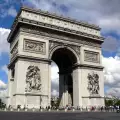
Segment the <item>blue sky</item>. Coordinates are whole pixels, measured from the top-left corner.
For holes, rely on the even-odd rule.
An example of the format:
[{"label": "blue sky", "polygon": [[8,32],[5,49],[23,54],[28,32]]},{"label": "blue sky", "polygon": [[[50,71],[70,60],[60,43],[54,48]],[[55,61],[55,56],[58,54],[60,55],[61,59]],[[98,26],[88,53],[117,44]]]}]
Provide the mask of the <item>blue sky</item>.
[{"label": "blue sky", "polygon": [[[119,32],[120,26],[120,9],[118,5],[120,3],[119,0],[108,2],[107,3],[103,0],[89,0],[85,2],[81,0],[65,0],[67,1],[61,0],[22,0],[18,2],[18,0],[0,0],[0,51],[0,80],[4,83],[6,84],[8,80],[7,79],[7,66],[9,63],[9,45],[6,41],[7,35],[9,34],[11,26],[15,18],[15,17],[19,10],[21,5],[29,6],[37,9],[41,9],[53,13],[57,13],[58,15],[62,15],[66,17],[69,17],[73,19],[81,20],[85,21],[99,25],[102,29],[101,34],[106,38],[105,41],[102,46],[103,64],[105,68],[104,72],[105,74],[105,92],[112,94],[115,94],[115,90],[116,91],[120,92],[119,88],[118,83],[120,83],[119,68],[113,67],[115,66],[119,66],[120,64],[119,56],[120,50],[120,30]],[[119,93],[118,96],[120,95]]]}]

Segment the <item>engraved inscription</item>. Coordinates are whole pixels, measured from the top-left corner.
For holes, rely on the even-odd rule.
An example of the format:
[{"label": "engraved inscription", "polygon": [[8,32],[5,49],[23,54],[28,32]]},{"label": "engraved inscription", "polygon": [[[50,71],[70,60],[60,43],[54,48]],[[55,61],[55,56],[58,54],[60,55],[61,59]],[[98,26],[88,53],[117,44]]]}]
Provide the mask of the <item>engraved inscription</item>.
[{"label": "engraved inscription", "polygon": [[14,56],[15,58],[15,56],[18,52],[18,43],[16,43],[16,44],[11,51],[11,60]]},{"label": "engraved inscription", "polygon": [[95,36],[100,36],[100,34],[99,30],[96,30],[92,28],[91,30],[91,28],[82,26],[83,25],[79,22],[80,23],[74,23],[66,21],[61,20],[56,18],[49,17],[44,15],[39,15],[37,14],[24,11],[23,11],[21,16],[24,18],[25,18],[36,21],[48,24],[57,26],[58,27],[67,28],[71,30],[79,31],[84,32],[90,34],[97,35]]},{"label": "engraved inscription", "polygon": [[84,60],[88,62],[92,62],[99,63],[99,53],[95,52],[87,51],[85,49],[84,54]]},{"label": "engraved inscription", "polygon": [[24,42],[24,49],[25,51],[38,53],[45,54],[46,52],[46,47],[45,49],[46,45],[45,47],[45,42],[41,42],[30,40],[25,39]]}]

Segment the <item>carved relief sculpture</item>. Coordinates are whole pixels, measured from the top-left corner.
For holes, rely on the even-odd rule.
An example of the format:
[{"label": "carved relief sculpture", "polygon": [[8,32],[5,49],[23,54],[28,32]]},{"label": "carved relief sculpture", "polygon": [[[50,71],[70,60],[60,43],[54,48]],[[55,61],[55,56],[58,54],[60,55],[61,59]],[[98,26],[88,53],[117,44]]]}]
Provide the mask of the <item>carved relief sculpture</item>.
[{"label": "carved relief sculpture", "polygon": [[40,70],[37,66],[29,66],[27,70],[26,77],[26,92],[31,92],[34,91],[32,92],[39,91],[37,92],[41,91],[41,83]]},{"label": "carved relief sculpture", "polygon": [[[63,36],[65,35],[61,36],[60,36],[54,33],[46,32],[42,31],[41,29],[32,27],[33,28],[26,26],[28,27],[21,27],[20,30],[24,32],[28,32],[34,34],[39,34],[47,37],[51,37],[57,39],[61,39],[70,41],[75,42],[73,41],[78,41],[78,40],[79,39],[74,38],[74,39],[68,36]],[[83,39],[79,40],[79,41],[80,44],[92,46],[99,48],[102,46],[98,43],[93,41],[88,41],[84,39]]]},{"label": "carved relief sculpture", "polygon": [[99,63],[99,53],[95,52],[93,52],[85,50],[84,53],[84,60],[88,62],[92,62]]},{"label": "carved relief sculpture", "polygon": [[99,88],[100,90],[99,83],[99,78],[98,74],[97,74],[93,72],[92,74],[88,74],[88,87],[87,87],[90,93],[90,95],[98,95],[99,93]]},{"label": "carved relief sculpture", "polygon": [[74,50],[78,55],[79,57],[80,53],[80,46],[75,45],[67,44],[60,42],[53,41],[49,41],[49,50],[51,51],[54,47],[58,46],[67,47],[71,47],[73,50],[74,48]]},{"label": "carved relief sculpture", "polygon": [[30,52],[40,53],[45,54],[45,44],[46,43],[37,41],[29,40],[24,40],[24,50]]}]

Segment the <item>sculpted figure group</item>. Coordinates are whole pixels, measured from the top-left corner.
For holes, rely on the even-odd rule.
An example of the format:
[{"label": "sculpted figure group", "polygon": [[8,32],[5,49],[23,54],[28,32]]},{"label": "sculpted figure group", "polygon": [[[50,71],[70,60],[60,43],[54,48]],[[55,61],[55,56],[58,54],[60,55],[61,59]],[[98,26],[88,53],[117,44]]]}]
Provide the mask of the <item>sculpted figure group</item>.
[{"label": "sculpted figure group", "polygon": [[94,95],[99,94],[99,88],[100,90],[99,85],[99,78],[98,74],[97,74],[93,72],[92,74],[88,74],[88,89],[90,93],[90,95]]},{"label": "sculpted figure group", "polygon": [[41,89],[41,82],[40,73],[40,69],[36,66],[29,66],[27,70],[26,77],[26,92],[36,91],[40,91]]}]

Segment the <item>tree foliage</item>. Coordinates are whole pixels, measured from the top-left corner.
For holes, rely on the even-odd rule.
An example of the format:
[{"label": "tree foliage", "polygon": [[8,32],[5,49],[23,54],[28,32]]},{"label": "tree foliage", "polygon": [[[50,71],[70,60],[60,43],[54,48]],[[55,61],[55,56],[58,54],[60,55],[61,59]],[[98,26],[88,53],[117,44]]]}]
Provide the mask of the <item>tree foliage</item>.
[{"label": "tree foliage", "polygon": [[0,109],[2,109],[6,107],[6,106],[0,98]]},{"label": "tree foliage", "polygon": [[105,105],[108,106],[120,105],[120,100],[118,99],[112,99],[114,100],[110,99],[112,100],[105,100]]},{"label": "tree foliage", "polygon": [[57,100],[53,101],[55,100],[51,100],[51,105],[53,108],[53,106],[57,108],[58,108],[60,103],[60,99],[58,97]]},{"label": "tree foliage", "polygon": [[120,100],[119,100],[117,101],[116,101],[115,105],[120,105]]},{"label": "tree foliage", "polygon": [[113,104],[113,100],[105,100],[105,106],[112,106]]}]

